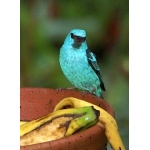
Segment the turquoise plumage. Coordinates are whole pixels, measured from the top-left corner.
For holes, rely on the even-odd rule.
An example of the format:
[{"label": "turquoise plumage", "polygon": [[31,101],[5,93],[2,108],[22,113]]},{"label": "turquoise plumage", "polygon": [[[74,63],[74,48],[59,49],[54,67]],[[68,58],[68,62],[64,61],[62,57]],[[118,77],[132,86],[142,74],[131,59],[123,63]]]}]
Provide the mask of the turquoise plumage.
[{"label": "turquoise plumage", "polygon": [[59,60],[61,68],[64,74],[73,85],[78,88],[84,90],[88,91],[94,94],[99,97],[103,97],[102,94],[102,90],[106,91],[105,90],[104,83],[103,83],[101,74],[100,73],[100,69],[97,63],[95,56],[88,48],[86,41],[86,33],[84,30],[78,29],[73,29],[67,36],[64,42],[64,43],[60,49],[60,53]]}]

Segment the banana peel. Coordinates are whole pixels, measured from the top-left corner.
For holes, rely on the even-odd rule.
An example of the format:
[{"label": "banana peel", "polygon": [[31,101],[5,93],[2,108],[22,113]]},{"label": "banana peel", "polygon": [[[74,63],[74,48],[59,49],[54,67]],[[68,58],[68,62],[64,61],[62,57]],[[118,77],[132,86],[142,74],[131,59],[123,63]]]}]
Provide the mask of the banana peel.
[{"label": "banana peel", "polygon": [[92,106],[87,106],[85,107],[68,109],[64,109],[55,111],[54,112],[40,118],[27,122],[20,126],[20,145],[22,146],[40,143],[43,142],[49,141],[61,138],[61,137],[68,136],[80,131],[84,128],[84,129],[89,127],[97,123],[98,122],[98,118],[100,114],[101,113]]},{"label": "banana peel", "polygon": [[21,126],[26,123],[28,122],[26,121],[20,121],[20,126]]},{"label": "banana peel", "polygon": [[59,117],[55,119],[51,122],[52,121],[48,122],[47,122],[38,128],[37,128],[34,130],[29,132],[20,138],[20,145],[23,146],[35,144],[41,143],[54,140],[59,139],[62,137],[64,137],[65,131],[66,133],[66,128],[65,123],[69,122],[72,118],[73,117]]},{"label": "banana peel", "polygon": [[72,108],[78,108],[88,106],[93,106],[95,109],[100,111],[99,122],[96,124],[104,128],[106,137],[107,137],[108,141],[113,149],[114,150],[125,150],[125,148],[124,146],[121,138],[119,132],[116,120],[108,113],[103,109],[99,107],[98,106],[88,102],[72,97],[67,97],[69,98],[65,98],[59,102],[56,106],[54,110],[54,112],[60,110],[71,107]]}]

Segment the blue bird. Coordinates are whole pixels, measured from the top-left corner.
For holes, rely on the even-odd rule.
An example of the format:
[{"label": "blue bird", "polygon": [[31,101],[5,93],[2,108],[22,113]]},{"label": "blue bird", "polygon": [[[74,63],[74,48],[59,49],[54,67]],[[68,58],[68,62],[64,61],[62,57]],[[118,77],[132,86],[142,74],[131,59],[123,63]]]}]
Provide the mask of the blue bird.
[{"label": "blue bird", "polygon": [[60,53],[59,60],[61,68],[64,74],[68,79],[75,87],[79,89],[88,91],[93,94],[99,97],[103,98],[102,94],[102,90],[106,91],[105,90],[105,88],[100,71],[100,69],[97,63],[97,61],[94,54],[89,50],[86,41],[86,33],[84,30],[78,29],[73,29],[67,36],[64,42],[64,43],[60,49]]}]

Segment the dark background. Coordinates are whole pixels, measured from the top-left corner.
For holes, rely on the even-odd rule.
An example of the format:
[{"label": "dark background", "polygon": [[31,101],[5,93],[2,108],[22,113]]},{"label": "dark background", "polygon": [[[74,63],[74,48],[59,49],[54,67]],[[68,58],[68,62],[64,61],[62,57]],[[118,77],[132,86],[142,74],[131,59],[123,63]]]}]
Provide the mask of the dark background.
[{"label": "dark background", "polygon": [[72,87],[71,83],[66,79],[61,70],[59,64],[59,50],[64,41],[65,38],[70,31],[75,28],[80,28],[86,30],[87,34],[87,43],[90,50],[96,54],[96,57],[101,70],[106,89],[106,92],[103,94],[105,98],[113,107],[115,111],[116,117],[119,127],[121,136],[125,145],[126,149],[129,149],[129,75],[129,4],[128,0],[87,0],[69,0],[71,1],[63,0],[21,0],[20,3],[20,53],[20,79],[21,87],[36,87],[63,88]]}]

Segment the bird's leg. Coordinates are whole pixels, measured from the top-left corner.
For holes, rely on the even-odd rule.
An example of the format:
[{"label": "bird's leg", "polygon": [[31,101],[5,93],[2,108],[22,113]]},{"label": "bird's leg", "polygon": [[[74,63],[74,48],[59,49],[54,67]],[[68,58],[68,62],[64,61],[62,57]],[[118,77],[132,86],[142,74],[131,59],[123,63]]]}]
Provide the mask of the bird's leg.
[{"label": "bird's leg", "polygon": [[91,91],[92,95],[96,90],[96,87],[93,87],[93,89]]}]

